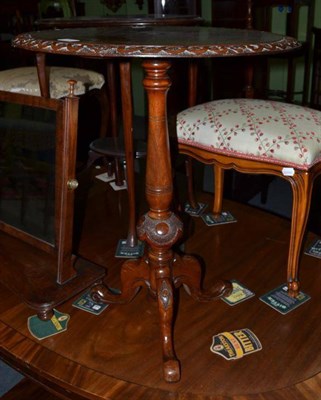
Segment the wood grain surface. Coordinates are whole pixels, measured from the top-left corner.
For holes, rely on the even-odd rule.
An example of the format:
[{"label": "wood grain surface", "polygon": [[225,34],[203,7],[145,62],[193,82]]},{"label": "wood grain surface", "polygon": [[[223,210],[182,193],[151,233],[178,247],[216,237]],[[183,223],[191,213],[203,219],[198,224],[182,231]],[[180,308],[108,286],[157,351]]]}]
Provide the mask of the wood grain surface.
[{"label": "wood grain surface", "polygon": [[[175,349],[181,364],[182,377],[178,383],[170,384],[163,381],[157,304],[144,288],[129,305],[110,305],[99,317],[71,306],[74,298],[59,307],[59,311],[68,313],[71,318],[66,332],[38,342],[27,330],[27,319],[33,312],[3,286],[0,292],[0,357],[30,378],[43,385],[59,398],[82,399],[119,399],[247,400],[317,399],[321,392],[321,355],[319,340],[321,333],[320,318],[321,308],[319,288],[321,283],[320,260],[306,255],[302,256],[300,274],[303,291],[312,297],[309,301],[287,315],[282,315],[259,300],[260,296],[285,282],[290,225],[289,221],[241,204],[225,201],[224,209],[231,211],[237,219],[237,223],[208,228],[199,218],[184,218],[187,239],[182,247],[186,253],[198,256],[204,269],[204,286],[209,287],[217,278],[236,279],[256,293],[251,299],[232,307],[220,300],[208,303],[196,303],[181,288],[177,293],[177,305],[174,334]],[[115,192],[102,182],[95,179],[88,196],[79,197],[77,205],[86,204],[84,224],[79,237],[79,254],[107,268],[106,284],[118,288],[120,267],[123,260],[113,257],[117,242],[126,232],[126,192]],[[247,327],[257,335],[263,346],[263,350],[234,361],[228,361],[210,351],[212,336],[218,333]],[[45,398],[44,389],[26,380],[3,399]],[[314,235],[309,234],[304,245],[312,243]],[[206,200],[211,201],[212,196],[203,196]],[[81,212],[77,220],[81,226]]]}]

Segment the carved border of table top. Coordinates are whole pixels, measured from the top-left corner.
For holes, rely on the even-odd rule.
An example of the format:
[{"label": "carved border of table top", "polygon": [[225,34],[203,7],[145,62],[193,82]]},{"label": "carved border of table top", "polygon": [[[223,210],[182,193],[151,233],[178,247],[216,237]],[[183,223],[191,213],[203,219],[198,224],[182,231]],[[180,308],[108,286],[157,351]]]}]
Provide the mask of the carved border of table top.
[{"label": "carved border of table top", "polygon": [[[182,42],[181,37],[179,40],[173,39],[173,44],[167,44],[157,43],[150,45],[149,42],[144,40],[142,35],[142,44],[127,44],[130,37],[130,30],[124,34],[123,42],[112,41],[113,37],[106,37],[110,42],[106,41],[103,36],[97,35],[93,41],[89,34],[87,41],[82,35],[79,40],[77,33],[78,29],[67,29],[69,30],[33,32],[21,34],[14,38],[12,43],[14,47],[22,48],[30,51],[59,54],[78,55],[78,56],[103,58],[116,57],[135,57],[170,58],[203,58],[226,56],[256,55],[265,54],[277,54],[301,48],[300,42],[293,38],[284,36],[267,33],[254,37],[251,43],[251,32],[249,38],[242,34],[239,40],[235,38],[229,42],[223,43],[217,42],[195,43]],[[91,28],[87,28],[90,34],[95,33]],[[59,38],[58,36],[68,38],[69,41]],[[120,38],[114,36],[115,40]]]}]

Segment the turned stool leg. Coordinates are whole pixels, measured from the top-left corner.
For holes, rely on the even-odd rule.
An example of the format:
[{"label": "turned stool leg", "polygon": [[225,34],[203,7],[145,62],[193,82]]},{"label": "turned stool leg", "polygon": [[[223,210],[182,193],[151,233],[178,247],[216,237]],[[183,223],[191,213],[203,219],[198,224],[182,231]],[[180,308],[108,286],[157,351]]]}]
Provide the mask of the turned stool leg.
[{"label": "turned stool leg", "polygon": [[188,201],[190,205],[194,210],[198,210],[198,205],[197,200],[195,194],[194,186],[193,171],[193,166],[192,164],[193,162],[191,157],[187,157],[185,161],[185,167],[187,179],[188,195]]},{"label": "turned stool leg", "polygon": [[216,215],[220,215],[222,212],[223,192],[224,186],[224,172],[223,168],[219,167],[218,165],[214,165],[213,167],[214,173],[214,195],[213,214]]},{"label": "turned stool leg", "polygon": [[136,208],[135,185],[134,158],[133,147],[134,147],[133,140],[133,111],[131,86],[131,67],[130,62],[120,62],[121,91],[122,107],[124,130],[125,153],[127,173],[127,187],[129,202],[129,219],[128,223],[127,244],[131,247],[137,246],[136,223]]},{"label": "turned stool leg", "polygon": [[[198,203],[195,193],[193,174],[193,161],[191,157],[187,157],[185,163],[185,167],[187,179],[188,193],[188,201],[191,208],[191,214],[199,214],[206,208],[205,204]],[[188,106],[191,107],[196,105],[197,101],[197,89],[198,69],[197,60],[189,60],[188,69]]]},{"label": "turned stool leg", "polygon": [[[118,114],[117,105],[117,94],[116,81],[115,62],[112,60],[108,60],[107,65],[107,82],[109,98],[110,99],[108,108],[109,112],[110,120],[110,125],[112,137],[117,138],[118,136],[118,123],[117,112]],[[117,186],[123,186],[125,177],[124,176],[119,158],[115,156],[114,160],[115,182]],[[100,136],[102,138],[102,130]]]}]

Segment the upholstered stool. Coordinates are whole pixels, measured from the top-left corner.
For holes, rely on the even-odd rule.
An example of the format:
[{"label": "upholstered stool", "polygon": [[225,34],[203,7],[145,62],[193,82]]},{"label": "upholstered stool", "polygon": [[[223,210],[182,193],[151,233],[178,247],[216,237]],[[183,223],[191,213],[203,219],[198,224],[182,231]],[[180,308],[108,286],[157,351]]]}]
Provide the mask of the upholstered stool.
[{"label": "upholstered stool", "polygon": [[[98,72],[86,69],[64,67],[46,66],[46,72],[49,77],[49,97],[54,98],[62,98],[68,95],[68,80],[74,80],[77,82],[74,89],[74,93],[78,96],[93,92],[98,95],[98,99],[101,110],[101,115],[100,136],[105,136],[107,129],[107,112],[108,106],[107,95],[103,89],[105,81],[104,76]],[[41,96],[40,84],[36,67],[31,66],[29,67],[22,67],[5,70],[0,71],[0,90],[36,96]]]},{"label": "upholstered stool", "polygon": [[287,279],[290,295],[296,296],[299,290],[298,271],[299,257],[310,206],[312,188],[314,179],[321,173],[321,112],[297,105],[265,100],[241,99],[229,99],[209,102],[185,110],[177,115],[177,131],[179,151],[200,161],[207,164],[214,164],[215,182],[215,189],[213,214],[221,214],[222,208],[224,169],[234,169],[241,172],[259,174],[272,174],[288,180],[291,185],[293,194],[292,218],[287,273]]},{"label": "upholstered stool", "polygon": [[[104,84],[105,80],[103,75],[97,72],[85,69],[65,67],[47,67],[49,74],[49,89],[51,98],[61,98],[68,95],[68,80],[72,79],[76,81],[75,90],[75,95],[82,95],[93,89],[101,89]],[[41,95],[37,71],[36,67],[22,67],[0,71],[0,90],[37,96]]]}]

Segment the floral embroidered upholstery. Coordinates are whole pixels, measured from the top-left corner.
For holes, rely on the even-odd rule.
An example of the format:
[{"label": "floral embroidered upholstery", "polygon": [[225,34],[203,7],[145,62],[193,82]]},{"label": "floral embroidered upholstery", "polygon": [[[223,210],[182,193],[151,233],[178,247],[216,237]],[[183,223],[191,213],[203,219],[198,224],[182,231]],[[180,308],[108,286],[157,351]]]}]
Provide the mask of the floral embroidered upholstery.
[{"label": "floral embroidered upholstery", "polygon": [[250,99],[226,99],[201,104],[182,111],[177,117],[177,129],[178,141],[183,144],[205,149],[211,152],[243,158],[263,161],[275,164],[307,170],[321,160],[321,112],[301,106],[274,101]]},{"label": "floral embroidered upholstery", "polygon": [[[97,72],[85,69],[64,67],[46,67],[49,69],[50,91],[50,98],[61,98],[67,96],[69,91],[68,80],[73,79],[78,82],[75,86],[75,95],[81,95],[93,89],[101,89],[105,81],[103,75]],[[37,71],[36,67],[21,67],[12,69],[0,71],[0,90],[31,95],[40,96],[40,89],[38,79]]]}]

